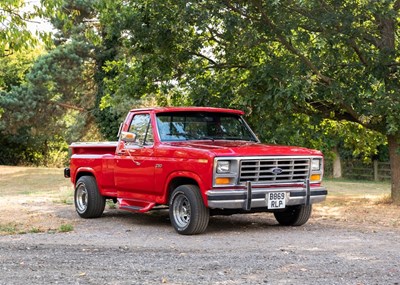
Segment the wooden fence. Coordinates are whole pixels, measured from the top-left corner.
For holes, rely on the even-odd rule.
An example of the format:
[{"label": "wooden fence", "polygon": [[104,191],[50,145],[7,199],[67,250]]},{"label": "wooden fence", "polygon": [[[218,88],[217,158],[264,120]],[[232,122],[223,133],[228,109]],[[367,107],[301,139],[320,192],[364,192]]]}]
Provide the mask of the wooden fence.
[{"label": "wooden fence", "polygon": [[[368,164],[363,163],[362,161],[354,160],[342,160],[342,178],[365,180],[372,180],[376,181],[389,180],[391,179],[390,162],[384,162],[374,161]],[[325,171],[327,176],[332,176],[332,167],[328,162],[325,169]]]}]

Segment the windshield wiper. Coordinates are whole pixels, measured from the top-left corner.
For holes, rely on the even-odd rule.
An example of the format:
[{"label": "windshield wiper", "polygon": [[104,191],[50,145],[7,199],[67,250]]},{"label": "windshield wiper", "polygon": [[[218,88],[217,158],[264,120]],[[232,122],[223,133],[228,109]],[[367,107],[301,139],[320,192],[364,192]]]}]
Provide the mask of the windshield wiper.
[{"label": "windshield wiper", "polygon": [[198,139],[205,140],[213,140],[211,141],[218,140],[232,140],[245,141],[249,141],[251,140],[240,137],[232,137],[234,136],[230,137],[228,136],[212,137],[205,136]]},{"label": "windshield wiper", "polygon": [[200,137],[197,139],[202,140],[209,140],[213,141],[220,138],[215,137],[204,136],[202,136],[204,137]]},{"label": "windshield wiper", "polygon": [[187,133],[169,133],[165,135],[169,136],[178,137],[176,138],[184,140],[197,139],[196,137]]}]

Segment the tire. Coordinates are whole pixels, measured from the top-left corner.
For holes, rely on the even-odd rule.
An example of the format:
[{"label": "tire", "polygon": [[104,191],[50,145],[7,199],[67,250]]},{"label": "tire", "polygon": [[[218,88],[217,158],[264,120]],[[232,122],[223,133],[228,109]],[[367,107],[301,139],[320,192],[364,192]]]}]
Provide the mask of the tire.
[{"label": "tire", "polygon": [[278,212],[274,212],[274,215],[279,224],[285,226],[299,226],[303,225],[307,222],[311,215],[312,211],[312,205],[304,206],[306,205],[301,205],[299,206],[292,206],[288,207],[285,211]]},{"label": "tire", "polygon": [[75,207],[76,211],[80,217],[85,218],[98,218],[103,214],[105,206],[105,198],[99,193],[96,181],[94,177],[90,176],[83,176],[78,179],[76,184],[74,198]]},{"label": "tire", "polygon": [[209,220],[209,209],[204,204],[200,192],[199,187],[194,185],[181,185],[175,189],[172,193],[169,204],[169,214],[172,225],[177,232],[183,235],[191,235],[203,233],[207,228]]}]

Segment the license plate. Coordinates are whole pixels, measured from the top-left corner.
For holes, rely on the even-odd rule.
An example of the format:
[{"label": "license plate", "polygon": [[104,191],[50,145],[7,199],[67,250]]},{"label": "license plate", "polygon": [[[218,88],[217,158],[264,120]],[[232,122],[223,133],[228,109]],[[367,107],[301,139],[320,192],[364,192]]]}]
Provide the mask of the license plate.
[{"label": "license plate", "polygon": [[266,194],[267,205],[268,209],[282,209],[286,207],[286,193],[284,192],[272,192]]}]

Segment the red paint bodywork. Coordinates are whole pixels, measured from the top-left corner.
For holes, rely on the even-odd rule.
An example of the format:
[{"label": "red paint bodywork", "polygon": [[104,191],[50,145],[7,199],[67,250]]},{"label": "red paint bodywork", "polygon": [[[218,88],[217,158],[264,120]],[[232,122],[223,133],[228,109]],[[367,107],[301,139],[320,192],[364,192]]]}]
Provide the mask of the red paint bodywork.
[{"label": "red paint bodywork", "polygon": [[198,107],[168,107],[130,110],[122,126],[121,131],[128,131],[133,116],[137,114],[150,114],[154,138],[154,145],[131,148],[129,153],[120,154],[125,145],[122,141],[116,142],[90,143],[79,143],[71,145],[72,155],[70,163],[70,170],[71,180],[74,185],[81,175],[93,175],[97,182],[100,193],[107,198],[117,198],[121,208],[132,206],[130,210],[135,209],[141,213],[151,209],[155,205],[168,204],[168,195],[178,183],[187,182],[196,183],[199,187],[206,207],[207,201],[206,191],[213,189],[213,165],[215,157],[258,156],[322,156],[321,152],[300,147],[268,145],[261,144],[257,142],[233,141],[194,141],[172,142],[161,142],[157,133],[155,114],[165,112],[191,112],[196,111],[229,113],[243,116],[243,111],[229,109]]}]

